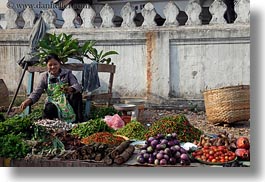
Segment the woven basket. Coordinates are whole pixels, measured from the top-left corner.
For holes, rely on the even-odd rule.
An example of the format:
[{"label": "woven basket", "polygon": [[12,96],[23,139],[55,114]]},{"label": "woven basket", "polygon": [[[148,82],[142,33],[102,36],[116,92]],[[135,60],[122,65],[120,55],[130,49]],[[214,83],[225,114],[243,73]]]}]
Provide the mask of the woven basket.
[{"label": "woven basket", "polygon": [[206,91],[203,93],[207,120],[212,123],[233,123],[239,121],[246,121],[250,119],[250,96],[249,85],[241,85],[239,86],[233,86],[210,90]]}]

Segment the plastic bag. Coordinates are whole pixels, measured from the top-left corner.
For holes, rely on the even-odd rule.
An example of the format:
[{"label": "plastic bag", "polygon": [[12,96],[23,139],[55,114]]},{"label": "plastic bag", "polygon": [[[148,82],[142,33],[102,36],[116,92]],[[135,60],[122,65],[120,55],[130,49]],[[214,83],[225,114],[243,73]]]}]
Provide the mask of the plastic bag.
[{"label": "plastic bag", "polygon": [[105,116],[104,120],[108,126],[116,130],[125,126],[125,123],[124,122],[118,114],[116,114],[112,116],[109,115]]}]

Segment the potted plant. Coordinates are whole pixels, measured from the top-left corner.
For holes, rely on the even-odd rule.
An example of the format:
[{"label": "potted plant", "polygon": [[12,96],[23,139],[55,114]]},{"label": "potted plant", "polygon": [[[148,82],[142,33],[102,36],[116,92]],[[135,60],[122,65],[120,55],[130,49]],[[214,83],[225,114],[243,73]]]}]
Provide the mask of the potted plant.
[{"label": "potted plant", "polygon": [[64,33],[61,33],[57,35],[55,33],[51,34],[47,34],[44,38],[39,41],[36,55],[39,57],[40,64],[44,65],[44,60],[46,56],[53,53],[58,55],[64,65],[66,62],[67,64],[68,58],[78,59],[81,63],[84,63],[83,58],[86,57],[90,59],[99,63],[111,64],[111,60],[110,55],[119,54],[115,51],[111,51],[103,52],[103,50],[99,51],[95,48],[94,47],[96,43],[96,41],[89,40],[87,41],[82,45],[79,44],[81,43],[77,40],[79,39],[74,39],[72,35],[68,35]]}]

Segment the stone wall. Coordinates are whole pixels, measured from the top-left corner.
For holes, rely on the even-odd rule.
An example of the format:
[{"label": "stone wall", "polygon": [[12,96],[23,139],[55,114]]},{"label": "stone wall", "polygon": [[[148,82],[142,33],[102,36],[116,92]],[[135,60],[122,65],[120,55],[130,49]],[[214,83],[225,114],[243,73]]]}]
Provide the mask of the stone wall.
[{"label": "stone wall", "polygon": [[[81,41],[90,40],[97,40],[96,47],[102,51],[115,50],[120,54],[112,56],[112,60],[117,65],[117,69],[114,79],[114,98],[138,97],[147,99],[152,102],[160,104],[166,102],[170,99],[204,99],[202,94],[204,90],[226,86],[245,84],[250,84],[250,35],[249,12],[249,0],[239,0],[235,8],[237,15],[237,19],[231,24],[226,23],[223,15],[226,10],[224,5],[221,0],[215,0],[209,9],[213,17],[208,25],[202,25],[199,16],[201,9],[199,4],[194,1],[190,1],[187,6],[185,11],[189,18],[184,26],[180,26],[176,20],[178,13],[178,6],[174,3],[170,2],[165,6],[164,11],[166,19],[163,26],[157,26],[154,20],[155,10],[151,3],[147,3],[142,11],[144,19],[142,26],[136,26],[133,21],[134,15],[133,11],[128,3],[121,9],[121,15],[123,18],[123,22],[120,27],[114,26],[111,18],[113,14],[112,8],[106,4],[99,13],[103,20],[100,27],[96,27],[93,23],[94,11],[91,7],[87,7],[83,12],[83,25],[77,29],[72,22],[76,15],[70,7],[66,9],[64,18],[65,22],[62,28],[56,28],[52,20],[54,15],[48,10],[51,13],[43,13],[46,17],[46,22],[50,32],[72,34]],[[15,92],[22,72],[22,68],[18,66],[17,61],[23,57],[27,52],[29,36],[34,23],[31,23],[31,18],[25,14],[24,19],[28,22],[26,27],[22,29],[17,28],[16,23],[12,22],[16,13],[10,11],[10,18],[9,23],[6,29],[0,29],[0,76],[5,82],[10,92]],[[19,93],[26,92],[27,80],[27,73]],[[100,75],[102,86],[106,85],[106,75]]]}]

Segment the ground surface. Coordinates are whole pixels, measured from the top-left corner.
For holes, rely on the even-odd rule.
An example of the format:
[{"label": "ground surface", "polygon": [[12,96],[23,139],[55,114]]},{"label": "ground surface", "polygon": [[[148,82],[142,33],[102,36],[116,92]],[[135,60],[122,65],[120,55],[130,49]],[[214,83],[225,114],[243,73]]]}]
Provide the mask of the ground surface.
[{"label": "ground surface", "polygon": [[207,121],[207,116],[206,118],[205,112],[202,111],[197,113],[189,111],[183,112],[185,111],[171,110],[159,110],[147,109],[139,115],[139,121],[144,124],[147,125],[151,124],[152,122],[157,120],[163,117],[176,114],[183,113],[185,114],[191,124],[195,127],[201,130],[205,133],[210,134],[217,134],[224,131],[229,132],[227,133],[232,134],[237,137],[240,136],[246,136],[250,138],[250,121],[244,121],[236,122],[232,124],[229,126],[219,125],[215,125]]}]

